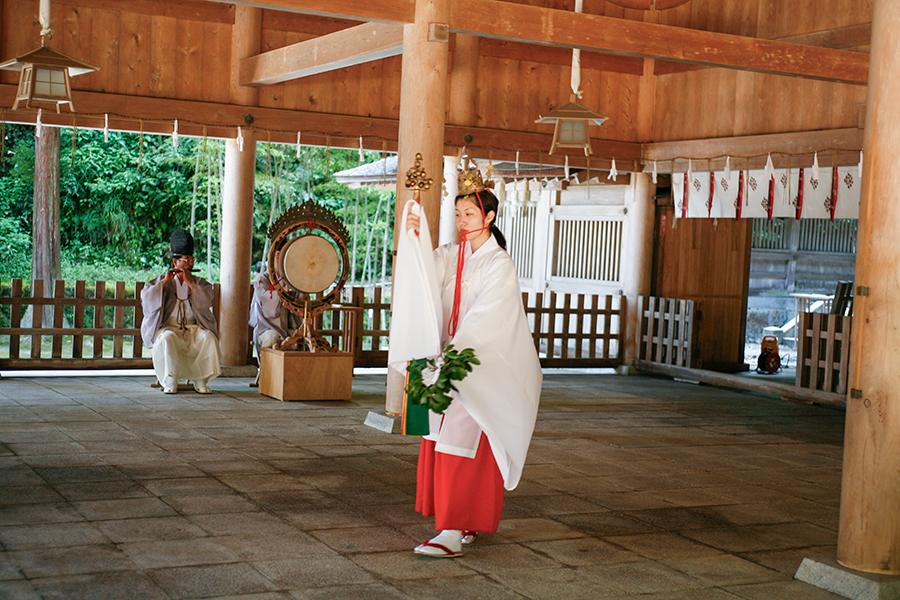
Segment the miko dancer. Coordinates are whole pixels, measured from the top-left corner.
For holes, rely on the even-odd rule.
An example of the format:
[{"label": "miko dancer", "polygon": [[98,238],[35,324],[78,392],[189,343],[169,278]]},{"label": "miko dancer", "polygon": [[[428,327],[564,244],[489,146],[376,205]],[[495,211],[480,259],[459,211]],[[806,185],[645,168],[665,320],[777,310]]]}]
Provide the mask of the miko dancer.
[{"label": "miko dancer", "polygon": [[[441,294],[442,318],[442,347],[452,344],[457,350],[472,348],[480,362],[466,378],[457,382],[450,407],[441,415],[430,413],[430,433],[422,438],[418,464],[416,510],[427,516],[434,516],[438,535],[415,548],[415,553],[436,557],[460,557],[462,545],[472,543],[478,533],[496,533],[502,510],[504,489],[511,490],[518,485],[535,424],[542,381],[540,365],[523,307],[516,268],[505,248],[505,239],[495,224],[499,201],[484,185],[481,174],[474,168],[460,172],[459,193],[455,202],[459,244],[443,245],[433,252]],[[419,231],[419,217],[407,212],[405,227]]]}]

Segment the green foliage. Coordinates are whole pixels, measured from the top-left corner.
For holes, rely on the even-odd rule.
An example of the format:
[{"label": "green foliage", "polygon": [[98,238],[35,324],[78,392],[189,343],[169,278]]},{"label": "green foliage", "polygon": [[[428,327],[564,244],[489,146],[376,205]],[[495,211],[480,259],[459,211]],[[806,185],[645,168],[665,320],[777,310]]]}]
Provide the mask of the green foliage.
[{"label": "green foliage", "polygon": [[131,266],[164,265],[163,250],[172,228],[189,225],[188,201],[192,188],[193,166],[192,157],[197,145],[196,140],[187,139],[176,149],[169,139],[158,136],[141,136],[111,133],[109,143],[105,143],[101,132],[78,132],[75,142],[75,155],[73,160],[71,130],[65,129],[62,134],[61,169],[61,228],[67,232],[68,246],[82,245],[104,248],[107,255],[117,256],[120,262]]},{"label": "green foliage", "polygon": [[162,273],[163,268],[136,268],[123,263],[118,257],[107,255],[92,246],[73,246],[63,250],[61,263],[62,279],[69,284],[81,280],[91,284],[96,281],[103,281],[110,282],[123,281],[130,284],[140,281],[146,282],[151,280]]},{"label": "green foliage", "polygon": [[[107,143],[101,131],[63,129],[61,133],[60,212],[63,279],[72,280],[148,280],[168,265],[168,238],[176,227],[190,228],[193,220],[198,274],[212,281],[218,281],[224,161],[224,141],[182,137],[177,149],[169,136],[110,133]],[[386,252],[384,240],[393,241],[393,193],[351,190],[333,180],[333,173],[359,165],[359,151],[301,147],[299,157],[295,145],[257,144],[257,169],[253,222],[253,261],[263,259],[269,223],[291,206],[310,199],[334,211],[347,227],[353,239],[347,245],[355,251],[351,259],[357,282],[379,276],[382,263],[390,274],[390,260],[382,261]],[[5,125],[0,171],[0,277],[30,279],[30,253],[35,145],[33,126]],[[365,153],[368,161],[381,159],[380,153]],[[207,232],[211,237],[211,256],[207,256]],[[209,200],[211,220],[206,219]]]},{"label": "green foliage", "polygon": [[31,235],[22,231],[20,222],[16,219],[8,217],[0,217],[0,278],[14,278],[29,279],[31,272]]},{"label": "green foliage", "polygon": [[[254,238],[253,261],[263,260],[268,227],[281,214],[293,205],[312,200],[334,212],[349,231],[348,250],[351,254],[350,283],[355,284],[380,279],[382,260],[386,251],[389,257],[384,262],[386,276],[391,274],[390,248],[386,250],[384,240],[392,247],[394,209],[392,192],[373,190],[351,190],[348,186],[336,182],[333,177],[335,172],[355,167],[359,164],[359,151],[305,147],[301,147],[298,158],[296,147],[276,144],[259,144],[254,219]],[[364,159],[368,162],[381,160],[381,153],[365,152]]]},{"label": "green foliage", "polygon": [[[449,406],[452,400],[450,393],[457,390],[453,382],[464,380],[473,369],[473,365],[479,365],[480,361],[475,356],[474,350],[470,348],[457,352],[451,344],[446,347],[440,364],[434,359],[420,359],[411,361],[408,367],[409,382],[405,390],[412,404],[422,405],[439,414],[443,413]],[[438,368],[439,372],[433,383],[426,384],[423,377],[423,371],[427,370],[435,372]]]}]

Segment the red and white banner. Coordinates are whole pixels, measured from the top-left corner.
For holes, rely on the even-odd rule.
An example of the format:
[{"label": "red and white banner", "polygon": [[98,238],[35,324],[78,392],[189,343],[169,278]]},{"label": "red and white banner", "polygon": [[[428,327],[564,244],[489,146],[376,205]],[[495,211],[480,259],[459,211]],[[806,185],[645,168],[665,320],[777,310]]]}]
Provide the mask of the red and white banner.
[{"label": "red and white banner", "polygon": [[[673,173],[673,190],[675,206],[680,208],[678,217],[692,218],[768,218],[771,210],[771,218],[798,218],[839,219],[858,218],[861,182],[858,165],[837,168],[837,179],[832,178],[833,168],[819,167],[819,179],[814,178],[813,169],[774,169],[774,186],[763,169],[744,171],[732,169],[726,178],[724,170],[711,173],[699,171],[691,172],[689,181],[685,180],[686,172]],[[743,201],[739,211],[736,205],[741,172],[744,176]],[[835,186],[837,190],[837,202],[832,202]],[[769,208],[770,190],[772,198]],[[685,189],[688,197],[685,202]]]}]

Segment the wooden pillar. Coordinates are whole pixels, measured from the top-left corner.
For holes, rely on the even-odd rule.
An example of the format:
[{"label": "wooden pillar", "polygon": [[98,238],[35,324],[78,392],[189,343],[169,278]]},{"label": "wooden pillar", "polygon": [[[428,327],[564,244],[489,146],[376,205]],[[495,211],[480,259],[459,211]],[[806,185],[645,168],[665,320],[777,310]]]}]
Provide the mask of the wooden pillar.
[{"label": "wooden pillar", "polygon": [[[223,217],[220,256],[221,307],[220,314],[220,347],[224,365],[239,366],[247,364],[249,341],[248,329],[250,296],[253,210],[256,160],[256,143],[251,132],[243,131],[243,150],[240,149],[236,140],[226,141],[223,193]],[[252,114],[252,108],[258,104],[258,89],[237,84],[239,60],[259,53],[261,32],[261,9],[235,5],[235,23],[232,34],[232,58],[231,81],[233,102],[248,106],[248,113]]]},{"label": "wooden pillar", "polygon": [[635,336],[640,325],[640,316],[637,309],[638,295],[650,295],[653,252],[653,236],[656,210],[655,201],[656,186],[648,174],[634,172],[631,176],[631,184],[629,192],[630,202],[626,202],[627,214],[627,229],[622,250],[623,261],[622,270],[623,296],[626,303],[626,313],[624,355],[624,365],[631,365],[637,357]]},{"label": "wooden pillar", "polygon": [[452,57],[452,70],[449,75],[450,79],[449,92],[449,104],[447,108],[448,122],[456,125],[471,126],[476,125],[477,116],[476,107],[477,71],[479,51],[479,37],[465,34],[455,34],[455,45]]},{"label": "wooden pillar", "polygon": [[856,292],[854,296],[851,368],[847,404],[840,519],[837,560],[846,567],[865,572],[900,575],[900,478],[900,371],[897,366],[900,355],[900,306],[897,302],[900,276],[897,266],[900,256],[900,205],[895,201],[900,185],[900,172],[894,167],[900,150],[900,122],[896,118],[900,105],[900,79],[896,75],[900,67],[900,0],[874,0],[864,147],[865,163],[863,168],[856,269]]},{"label": "wooden pillar", "polygon": [[[448,122],[456,125],[475,126],[477,121],[476,104],[477,76],[479,37],[465,34],[455,34],[455,46],[451,59],[447,113]],[[455,197],[458,191],[457,172],[458,159],[454,156],[446,156],[444,160],[444,170],[443,174],[447,195],[442,201],[439,235],[439,244],[456,242],[458,238],[455,225]]]},{"label": "wooden pillar", "polygon": [[253,219],[254,180],[256,164],[256,144],[251,135],[244,133],[243,152],[235,140],[227,140],[225,151],[225,172],[223,190],[223,217],[220,256],[221,263],[220,276],[221,289],[220,342],[223,364],[234,366],[247,365],[249,340],[248,331],[250,298],[252,229],[249,225]]},{"label": "wooden pillar", "polygon": [[[449,49],[449,0],[416,0],[415,22],[404,26],[399,129],[397,198],[395,223],[401,223],[401,212],[411,194],[405,187],[405,172],[414,165],[416,153],[421,153],[423,157],[422,167],[435,182],[431,189],[421,194],[422,207],[430,225],[439,223],[443,162],[444,130],[446,114]],[[400,414],[403,395],[403,375],[391,369],[387,381],[386,412],[390,414]],[[438,244],[439,227],[433,225],[430,229],[433,244]],[[399,232],[395,230],[395,248]]]},{"label": "wooden pillar", "polygon": [[[44,280],[44,294],[48,297],[53,295],[54,282],[61,277],[60,232],[60,128],[43,126],[40,136],[36,136],[35,145],[33,212],[32,280]],[[44,323],[52,323],[52,307],[47,306],[44,310]]]}]

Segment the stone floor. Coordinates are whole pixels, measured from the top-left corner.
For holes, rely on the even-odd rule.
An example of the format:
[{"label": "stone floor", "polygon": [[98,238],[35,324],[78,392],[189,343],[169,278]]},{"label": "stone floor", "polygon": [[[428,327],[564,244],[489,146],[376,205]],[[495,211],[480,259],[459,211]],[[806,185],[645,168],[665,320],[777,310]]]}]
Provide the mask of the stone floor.
[{"label": "stone floor", "polygon": [[356,375],[352,402],[283,403],[257,394],[247,378],[218,378],[209,397],[187,392],[171,397],[149,387],[151,377],[20,377],[0,379],[0,599],[320,599],[534,599],[761,600],[838,598],[792,578],[803,557],[834,558],[837,530],[844,413],[840,410],[792,403],[765,396],[646,377],[547,372],[538,422],[522,484],[507,497],[499,532],[482,536],[458,560],[416,557],[410,550],[432,534],[432,523],[414,512],[417,439],[382,433],[363,425],[367,412],[383,410],[383,375]]}]

